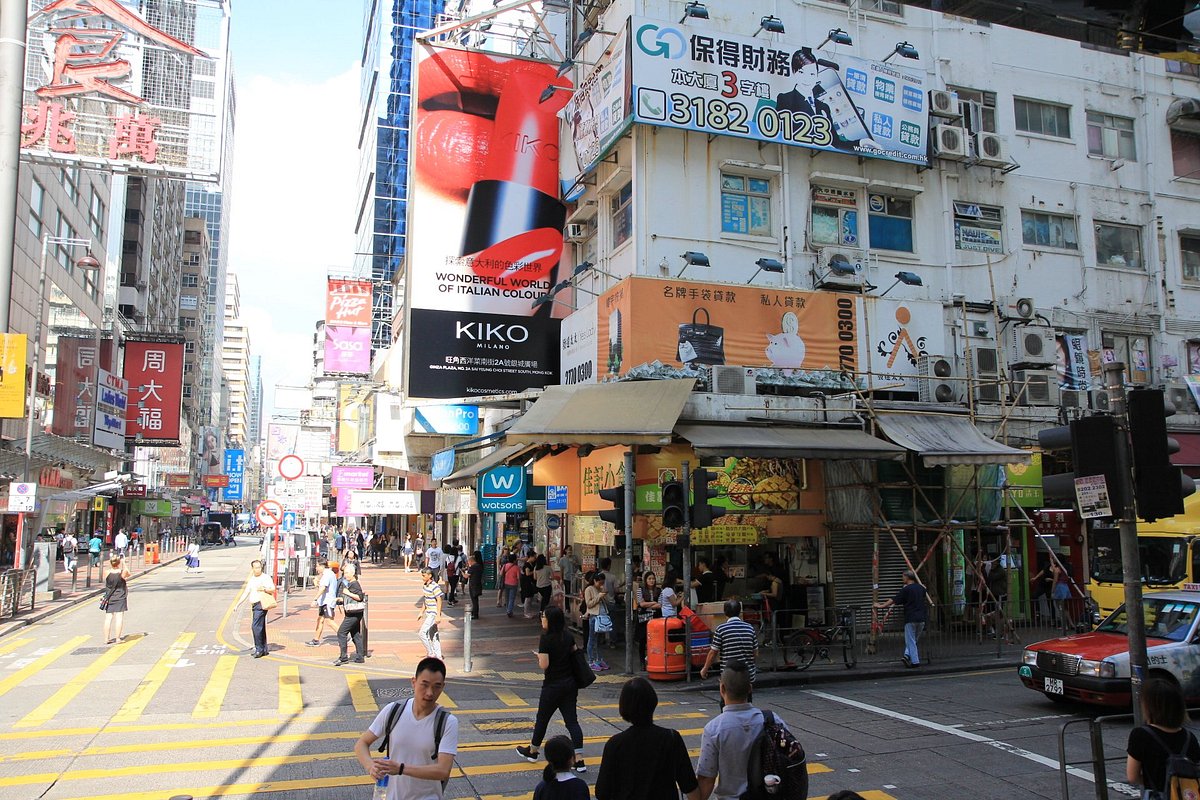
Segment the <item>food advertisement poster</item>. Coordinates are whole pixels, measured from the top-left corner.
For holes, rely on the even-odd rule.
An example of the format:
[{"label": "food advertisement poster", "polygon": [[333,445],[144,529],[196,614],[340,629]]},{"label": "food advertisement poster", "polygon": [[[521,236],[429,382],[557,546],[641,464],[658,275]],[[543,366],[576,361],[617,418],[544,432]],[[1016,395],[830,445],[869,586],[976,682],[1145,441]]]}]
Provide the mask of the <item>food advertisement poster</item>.
[{"label": "food advertisement poster", "polygon": [[811,371],[858,372],[860,361],[859,329],[862,310],[860,295],[679,281],[630,276],[599,297],[597,326],[598,362],[602,377],[612,378],[626,374],[630,368],[657,361],[669,366],[732,365],[782,369],[785,375]]},{"label": "food advertisement poster", "polygon": [[926,138],[930,119],[926,103],[927,75],[921,70],[813,49],[817,42],[798,47],[793,43],[776,45],[766,39],[720,32],[708,27],[634,17],[630,21],[633,118],[635,122],[822,150],[927,166]]},{"label": "food advertisement poster", "polygon": [[533,303],[566,276],[560,273],[566,208],[559,198],[559,113],[572,93],[556,90],[541,98],[549,86],[571,89],[567,78],[556,77],[554,64],[420,43],[417,48],[417,79],[413,99],[408,254],[409,263],[407,395],[422,398],[451,398],[515,392],[556,382],[558,377],[560,304],[544,303],[533,309]]}]

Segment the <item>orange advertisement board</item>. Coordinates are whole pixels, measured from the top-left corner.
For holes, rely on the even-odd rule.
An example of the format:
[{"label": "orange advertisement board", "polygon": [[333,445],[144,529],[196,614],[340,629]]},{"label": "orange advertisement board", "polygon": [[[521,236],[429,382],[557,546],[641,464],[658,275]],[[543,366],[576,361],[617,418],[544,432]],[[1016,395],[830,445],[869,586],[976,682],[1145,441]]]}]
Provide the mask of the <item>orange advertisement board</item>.
[{"label": "orange advertisement board", "polygon": [[782,369],[787,374],[797,371],[859,371],[859,328],[861,316],[861,297],[852,294],[716,284],[636,276],[627,278],[599,297],[597,326],[598,364],[602,377],[622,376],[633,367],[658,361],[669,366],[731,365]]}]

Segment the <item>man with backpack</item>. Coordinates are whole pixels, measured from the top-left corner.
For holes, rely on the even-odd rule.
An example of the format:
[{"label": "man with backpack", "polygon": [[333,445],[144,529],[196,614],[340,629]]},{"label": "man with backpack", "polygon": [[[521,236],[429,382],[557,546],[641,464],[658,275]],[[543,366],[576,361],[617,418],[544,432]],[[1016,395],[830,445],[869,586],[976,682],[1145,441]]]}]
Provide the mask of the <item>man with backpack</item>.
[{"label": "man with backpack", "polygon": [[700,800],[714,797],[720,800],[802,800],[807,797],[808,779],[804,752],[783,721],[769,712],[757,708],[748,701],[751,687],[749,670],[744,663],[733,661],[723,665],[719,688],[724,707],[720,714],[704,726],[697,770]]},{"label": "man with backpack", "polygon": [[[419,661],[412,681],[413,697],[386,705],[353,747],[355,755],[367,774],[376,781],[387,780],[387,800],[442,800],[458,748],[458,720],[437,702],[445,687],[446,667],[440,659],[429,657]],[[377,743],[384,757],[372,757],[371,748]]]}]

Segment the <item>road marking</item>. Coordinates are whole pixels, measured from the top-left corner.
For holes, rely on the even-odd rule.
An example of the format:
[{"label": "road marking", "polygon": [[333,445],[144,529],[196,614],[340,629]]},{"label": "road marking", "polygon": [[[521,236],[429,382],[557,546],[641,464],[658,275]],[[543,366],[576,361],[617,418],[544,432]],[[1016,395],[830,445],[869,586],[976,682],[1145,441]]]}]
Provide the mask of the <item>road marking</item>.
[{"label": "road marking", "polygon": [[438,704],[449,709],[457,709],[458,705],[454,700],[443,692],[439,697]]},{"label": "road marking", "polygon": [[23,638],[21,639],[15,639],[0,646],[0,655],[5,655],[33,641],[31,638]]},{"label": "road marking", "polygon": [[347,673],[345,677],[354,707],[357,712],[377,712],[379,707],[371,690],[365,673]]},{"label": "road marking", "polygon": [[193,718],[202,719],[212,719],[218,716],[229,687],[239,656],[223,655],[218,658],[217,663],[192,713]]},{"label": "road marking", "polygon": [[526,707],[530,704],[514,692],[504,689],[493,689],[493,692],[498,699],[507,706],[512,707]]},{"label": "road marking", "polygon": [[135,639],[110,647],[107,651],[63,685],[48,699],[15,724],[13,728],[27,728],[40,726],[49,722],[94,679],[98,677],[122,655],[137,643],[141,639]]},{"label": "road marking", "polygon": [[0,681],[0,696],[5,694],[29,678],[78,647],[89,639],[89,636],[84,635],[75,637],[39,657],[6,678]]},{"label": "road marking", "polygon": [[183,655],[196,634],[189,632],[181,634],[152,668],[113,718],[112,722],[134,722],[139,719],[155,695],[169,675],[173,666]]},{"label": "road marking", "polygon": [[292,665],[283,665],[279,666],[278,682],[279,694],[277,711],[282,716],[291,716],[299,714],[303,711],[303,700],[300,682],[299,667]]},{"label": "road marking", "polygon": [[142,792],[127,792],[115,794],[81,796],[67,800],[166,800],[177,795],[190,795],[200,797],[220,797],[232,795],[254,795],[279,792],[295,792],[312,789],[337,788],[352,786],[373,786],[374,782],[368,775],[361,776],[344,776],[280,781],[276,780],[261,782],[176,788],[171,790],[157,790]]},{"label": "road marking", "polygon": [[[1003,741],[881,707],[816,690],[806,690],[806,694],[901,721],[989,746],[1058,771],[1060,766],[1058,761]],[[1095,778],[1091,772],[1074,767],[1066,767],[1066,773],[1094,784]],[[1109,782],[1110,786],[1117,786],[1113,782]]]}]

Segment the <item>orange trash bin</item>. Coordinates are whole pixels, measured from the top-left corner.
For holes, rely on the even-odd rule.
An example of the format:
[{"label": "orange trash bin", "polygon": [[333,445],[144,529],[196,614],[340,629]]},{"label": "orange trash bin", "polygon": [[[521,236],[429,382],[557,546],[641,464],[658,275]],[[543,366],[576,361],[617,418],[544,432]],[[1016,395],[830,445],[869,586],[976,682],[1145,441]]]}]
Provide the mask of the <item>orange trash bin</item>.
[{"label": "orange trash bin", "polygon": [[145,546],[149,559],[149,563],[154,564],[160,564],[160,558],[159,545],[156,543],[150,543]]},{"label": "orange trash bin", "polygon": [[651,619],[647,625],[647,674],[650,679],[662,681],[683,680],[686,675],[685,637],[684,622],[677,617]]}]

